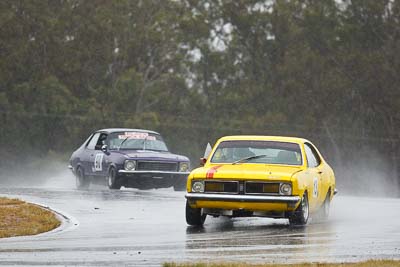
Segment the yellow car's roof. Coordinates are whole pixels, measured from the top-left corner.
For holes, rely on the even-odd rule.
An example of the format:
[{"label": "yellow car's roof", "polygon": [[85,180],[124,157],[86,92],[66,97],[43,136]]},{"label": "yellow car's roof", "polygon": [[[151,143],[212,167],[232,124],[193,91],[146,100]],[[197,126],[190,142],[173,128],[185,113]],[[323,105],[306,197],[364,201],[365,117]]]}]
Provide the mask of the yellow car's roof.
[{"label": "yellow car's roof", "polygon": [[234,136],[225,136],[219,139],[218,141],[222,141],[241,140],[251,140],[270,141],[285,142],[296,143],[301,144],[305,142],[309,142],[308,140],[301,138],[295,137],[275,136],[271,136],[251,135],[236,135]]}]

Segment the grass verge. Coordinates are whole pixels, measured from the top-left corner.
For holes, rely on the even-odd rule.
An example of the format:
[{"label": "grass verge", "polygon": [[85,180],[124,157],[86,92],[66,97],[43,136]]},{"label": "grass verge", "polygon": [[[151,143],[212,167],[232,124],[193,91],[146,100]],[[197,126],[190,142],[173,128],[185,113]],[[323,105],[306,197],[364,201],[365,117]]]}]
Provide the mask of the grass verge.
[{"label": "grass verge", "polygon": [[51,211],[42,208],[36,205],[32,204],[16,199],[11,199],[0,197],[0,238],[28,235],[33,235],[49,231],[58,227],[61,223]]},{"label": "grass verge", "polygon": [[400,261],[392,260],[370,260],[365,262],[353,263],[313,263],[291,264],[258,264],[236,263],[194,263],[196,264],[188,263],[164,263],[162,267],[379,267],[400,267]]}]

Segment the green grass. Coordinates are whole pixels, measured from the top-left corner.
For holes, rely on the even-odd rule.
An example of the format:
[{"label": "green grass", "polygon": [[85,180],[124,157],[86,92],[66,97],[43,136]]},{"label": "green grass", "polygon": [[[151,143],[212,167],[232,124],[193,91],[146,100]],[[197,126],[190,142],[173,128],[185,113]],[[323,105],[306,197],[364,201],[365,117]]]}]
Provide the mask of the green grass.
[{"label": "green grass", "polygon": [[377,266],[382,267],[400,267],[400,261],[392,260],[370,260],[365,262],[353,263],[312,263],[290,264],[259,264],[237,263],[222,263],[224,262],[218,263],[164,263],[163,266],[166,267],[373,267]]},{"label": "green grass", "polygon": [[49,231],[58,227],[61,223],[51,211],[42,208],[36,205],[32,204],[16,199],[11,199],[0,197],[0,238],[28,235],[33,235]]}]

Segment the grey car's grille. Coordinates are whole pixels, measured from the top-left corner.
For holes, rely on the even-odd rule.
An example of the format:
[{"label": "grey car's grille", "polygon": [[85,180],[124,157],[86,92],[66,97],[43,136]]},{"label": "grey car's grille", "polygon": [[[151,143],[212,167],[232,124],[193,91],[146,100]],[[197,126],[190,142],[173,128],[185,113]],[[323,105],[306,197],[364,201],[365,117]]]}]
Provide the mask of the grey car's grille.
[{"label": "grey car's grille", "polygon": [[137,171],[138,170],[147,170],[166,171],[177,171],[177,163],[172,162],[168,162],[148,161],[138,161]]}]

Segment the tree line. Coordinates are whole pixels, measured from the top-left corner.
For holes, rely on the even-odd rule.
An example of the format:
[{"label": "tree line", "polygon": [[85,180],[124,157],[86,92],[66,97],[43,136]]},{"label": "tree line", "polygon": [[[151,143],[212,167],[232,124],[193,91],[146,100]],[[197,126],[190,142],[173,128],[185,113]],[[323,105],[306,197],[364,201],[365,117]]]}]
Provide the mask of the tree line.
[{"label": "tree line", "polygon": [[356,184],[369,190],[364,180],[375,180],[375,184],[390,184],[394,194],[399,186],[399,177],[400,87],[400,0],[270,0],[116,0],[28,0],[24,1],[2,0],[0,5],[0,154],[2,159],[0,167],[3,171],[17,162],[27,160],[31,157],[45,158],[48,153],[70,153],[95,129],[113,127],[126,127],[152,129],[161,132],[172,150],[189,156],[194,167],[208,142],[213,143],[220,136],[231,134],[255,134],[300,136],[311,140],[318,146],[336,171],[339,185],[346,187]]}]

